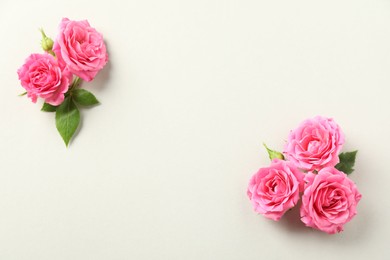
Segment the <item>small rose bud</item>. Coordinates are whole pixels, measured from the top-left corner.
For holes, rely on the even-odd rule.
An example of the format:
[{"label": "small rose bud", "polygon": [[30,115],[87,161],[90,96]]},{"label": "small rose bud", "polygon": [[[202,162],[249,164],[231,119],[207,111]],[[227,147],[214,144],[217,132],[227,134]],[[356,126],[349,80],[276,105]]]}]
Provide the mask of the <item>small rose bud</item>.
[{"label": "small rose bud", "polygon": [[50,53],[52,52],[52,48],[54,43],[52,39],[46,36],[46,35],[43,30],[44,29],[40,29],[42,35],[41,46],[43,50]]},{"label": "small rose bud", "polygon": [[272,161],[274,159],[278,159],[283,160],[285,159],[283,154],[277,151],[269,149],[264,142],[263,144],[267,151],[270,159]]}]

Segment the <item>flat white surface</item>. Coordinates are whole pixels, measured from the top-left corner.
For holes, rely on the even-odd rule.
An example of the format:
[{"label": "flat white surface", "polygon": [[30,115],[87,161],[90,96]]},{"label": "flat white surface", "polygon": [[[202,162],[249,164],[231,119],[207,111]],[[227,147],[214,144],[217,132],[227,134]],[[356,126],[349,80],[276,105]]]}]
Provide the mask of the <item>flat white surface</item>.
[{"label": "flat white surface", "polygon": [[[1,124],[0,173],[0,260],[16,260],[191,259],[389,259],[390,203],[389,145],[390,141],[390,2],[385,0],[289,1],[222,1],[208,0],[186,1],[177,0],[111,1],[49,0],[31,1],[1,0],[0,5],[0,77],[1,81],[0,110]],[[346,226],[343,233],[331,236],[305,227],[300,223],[297,210],[290,211],[278,224],[254,213],[246,194],[247,181],[257,169],[269,163],[261,142],[280,150],[288,133],[304,119],[319,114],[335,118],[346,134],[345,150],[359,149],[355,171],[352,176],[363,196],[358,208],[358,215]],[[82,127],[67,150],[55,128],[54,114],[40,112],[40,105],[18,96],[22,91],[15,72],[31,52],[40,52],[38,27],[43,27],[49,36],[55,37],[62,16],[77,20],[86,18],[106,38],[110,62],[94,81],[83,85],[99,98],[101,106],[82,110]]]}]

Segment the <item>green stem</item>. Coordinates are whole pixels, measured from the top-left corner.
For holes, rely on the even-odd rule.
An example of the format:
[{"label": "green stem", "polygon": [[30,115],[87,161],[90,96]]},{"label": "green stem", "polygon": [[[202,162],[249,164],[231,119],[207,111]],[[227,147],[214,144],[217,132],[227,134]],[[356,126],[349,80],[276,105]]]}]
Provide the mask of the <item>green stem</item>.
[{"label": "green stem", "polygon": [[76,77],[73,84],[74,84],[74,88],[76,88],[80,85],[82,81],[81,82],[81,78],[80,78],[76,76]]},{"label": "green stem", "polygon": [[69,89],[69,91],[70,91],[76,88],[81,84],[81,80],[80,78],[76,76],[71,85]]},{"label": "green stem", "polygon": [[70,86],[66,94],[65,93],[65,97],[70,96],[72,96],[73,92],[74,88],[75,89],[81,84],[82,80],[78,77],[76,76]]}]

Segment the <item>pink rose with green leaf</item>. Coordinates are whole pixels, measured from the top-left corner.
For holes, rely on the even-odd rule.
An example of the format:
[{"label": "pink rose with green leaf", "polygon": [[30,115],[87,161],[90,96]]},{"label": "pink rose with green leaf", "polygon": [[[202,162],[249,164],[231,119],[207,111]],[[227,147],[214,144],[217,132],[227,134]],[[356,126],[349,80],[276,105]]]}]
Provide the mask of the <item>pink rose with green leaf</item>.
[{"label": "pink rose with green leaf", "polygon": [[362,196],[354,182],[347,175],[353,173],[357,151],[340,153],[344,140],[344,136],[338,124],[331,118],[318,116],[304,121],[290,133],[283,153],[271,149],[264,145],[271,160],[270,166],[261,168],[250,180],[247,191],[248,196],[252,203],[254,210],[268,218],[278,221],[287,211],[296,205],[302,195],[302,204],[300,209],[301,221],[307,226],[330,234],[334,234],[343,231],[345,224],[352,220],[357,214],[357,206]]},{"label": "pink rose with green leaf", "polygon": [[90,106],[97,105],[99,103],[95,96],[90,92],[80,87],[82,80],[88,81],[92,81],[100,70],[105,66],[108,60],[108,56],[102,34],[93,29],[87,20],[79,21],[73,21],[66,18],[63,18],[60,24],[59,34],[55,41],[46,35],[41,28],[42,37],[41,46],[45,53],[39,54],[33,54],[28,57],[25,62],[17,72],[22,86],[26,90],[25,94],[35,103],[39,97],[45,100],[41,110],[48,112],[55,112],[56,127],[67,146],[78,127],[80,122],[80,114],[79,107]]}]

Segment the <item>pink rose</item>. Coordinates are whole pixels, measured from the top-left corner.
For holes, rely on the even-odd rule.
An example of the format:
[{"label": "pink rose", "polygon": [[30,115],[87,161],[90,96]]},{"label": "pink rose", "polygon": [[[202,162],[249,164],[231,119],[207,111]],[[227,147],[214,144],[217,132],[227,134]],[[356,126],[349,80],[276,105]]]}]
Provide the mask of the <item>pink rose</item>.
[{"label": "pink rose", "polygon": [[356,207],[361,198],[361,194],[359,193],[355,184],[343,173],[332,167],[326,167],[319,171],[318,174],[308,173],[305,177],[306,182],[304,193],[302,197],[302,205],[300,209],[301,220],[308,226],[332,234],[343,231],[343,225],[350,221],[357,213]]},{"label": "pink rose", "polygon": [[260,168],[258,172],[252,177],[249,183],[247,194],[253,205],[255,211],[263,215],[268,218],[278,221],[286,211],[295,206],[299,199],[299,192],[303,190],[303,182],[304,174],[300,171],[292,164],[289,162],[277,159],[274,159],[269,167],[264,168]]},{"label": "pink rose", "polygon": [[324,167],[331,166],[335,166],[339,161],[338,155],[344,142],[344,136],[341,130],[333,119],[319,116],[306,120],[296,129],[290,132],[287,143],[285,147],[284,152],[288,160],[292,162],[299,168],[310,171],[315,170],[319,170]]},{"label": "pink rose", "polygon": [[103,40],[103,36],[90,26],[87,20],[79,21],[72,21],[66,18],[63,18],[60,24],[60,32],[53,46],[53,50],[59,60],[65,63],[69,70],[74,74],[86,81],[91,81],[104,66],[108,62],[108,57],[105,44]]},{"label": "pink rose", "polygon": [[28,97],[36,104],[37,97],[45,98],[45,102],[50,104],[56,106],[62,103],[64,99],[64,95],[67,91],[72,79],[72,74],[66,69],[59,65],[57,60],[53,56],[46,54],[32,54],[26,59],[25,63],[17,72],[22,86],[26,89]]}]

